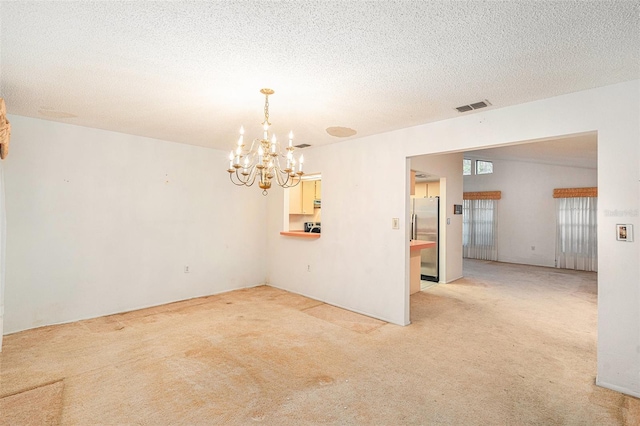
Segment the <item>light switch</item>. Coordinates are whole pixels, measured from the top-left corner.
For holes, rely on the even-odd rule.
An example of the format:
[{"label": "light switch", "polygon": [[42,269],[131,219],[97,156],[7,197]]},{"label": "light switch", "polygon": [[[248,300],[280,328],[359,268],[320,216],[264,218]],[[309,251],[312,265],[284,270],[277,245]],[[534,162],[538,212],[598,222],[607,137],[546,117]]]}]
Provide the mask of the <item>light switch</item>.
[{"label": "light switch", "polygon": [[450,225],[451,221],[451,219],[449,218],[447,218],[447,225]]},{"label": "light switch", "polygon": [[395,229],[399,229],[399,218],[392,218],[392,228]]}]

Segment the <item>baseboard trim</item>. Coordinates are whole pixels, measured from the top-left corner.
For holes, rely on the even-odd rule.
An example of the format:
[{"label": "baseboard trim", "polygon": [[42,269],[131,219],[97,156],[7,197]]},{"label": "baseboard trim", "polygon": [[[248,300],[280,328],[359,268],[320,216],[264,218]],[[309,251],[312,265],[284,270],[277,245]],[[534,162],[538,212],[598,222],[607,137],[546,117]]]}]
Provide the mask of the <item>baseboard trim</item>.
[{"label": "baseboard trim", "polygon": [[401,326],[405,326],[410,325],[410,322],[406,324],[401,324],[383,317],[374,315],[363,311],[358,310],[338,304],[320,299],[301,292],[296,292],[291,290],[287,288],[280,287],[271,283],[268,283],[265,285],[275,288],[294,294],[297,294],[308,298],[314,300],[333,306],[366,316],[386,322],[390,324]]},{"label": "baseboard trim", "polygon": [[628,395],[638,398],[640,398],[640,392],[634,391],[629,389],[625,387],[619,386],[604,382],[600,380],[599,380],[597,376],[596,379],[595,384],[598,386],[609,389]]}]

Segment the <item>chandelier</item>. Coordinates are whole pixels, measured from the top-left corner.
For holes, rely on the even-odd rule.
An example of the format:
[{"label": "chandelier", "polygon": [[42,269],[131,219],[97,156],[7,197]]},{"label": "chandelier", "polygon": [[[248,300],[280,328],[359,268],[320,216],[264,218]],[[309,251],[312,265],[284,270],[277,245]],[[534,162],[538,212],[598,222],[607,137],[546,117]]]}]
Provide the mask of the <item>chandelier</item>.
[{"label": "chandelier", "polygon": [[259,91],[265,95],[263,130],[262,138],[257,138],[252,141],[248,149],[244,142],[244,128],[240,127],[240,135],[235,149],[229,154],[229,166],[228,170],[231,181],[238,186],[251,186],[257,181],[259,186],[263,191],[263,195],[267,195],[267,190],[271,188],[273,180],[283,188],[294,187],[300,183],[303,172],[303,155],[296,161],[293,155],[295,149],[292,145],[293,133],[289,133],[288,145],[284,154],[281,150],[275,134],[270,135],[269,128],[269,95],[275,94],[272,89],[264,88]]}]

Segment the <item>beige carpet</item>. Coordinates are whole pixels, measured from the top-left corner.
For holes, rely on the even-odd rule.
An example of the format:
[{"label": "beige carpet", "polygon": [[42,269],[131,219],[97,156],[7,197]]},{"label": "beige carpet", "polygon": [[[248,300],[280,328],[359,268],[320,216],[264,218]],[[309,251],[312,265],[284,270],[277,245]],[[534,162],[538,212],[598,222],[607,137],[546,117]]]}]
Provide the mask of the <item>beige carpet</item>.
[{"label": "beige carpet", "polygon": [[465,263],[465,279],[452,284],[434,286],[411,297],[412,325],[404,327],[387,324],[270,287],[259,287],[107,317],[27,331],[6,336],[0,359],[0,395],[8,395],[64,378],[64,393],[60,425],[124,424],[157,425],[242,425],[251,424],[288,425],[323,424],[350,425],[638,425],[640,401],[594,385],[596,336],[596,274],[475,261]]},{"label": "beige carpet", "polygon": [[31,425],[35,426],[50,425],[58,425],[60,422],[60,418],[62,406],[62,395],[64,384],[62,380],[45,384],[10,395],[0,396],[0,426],[24,426]]},{"label": "beige carpet", "polygon": [[306,313],[320,319],[327,321],[344,328],[361,333],[368,333],[386,324],[386,322],[369,317],[329,305],[324,303],[304,310],[302,311]]}]

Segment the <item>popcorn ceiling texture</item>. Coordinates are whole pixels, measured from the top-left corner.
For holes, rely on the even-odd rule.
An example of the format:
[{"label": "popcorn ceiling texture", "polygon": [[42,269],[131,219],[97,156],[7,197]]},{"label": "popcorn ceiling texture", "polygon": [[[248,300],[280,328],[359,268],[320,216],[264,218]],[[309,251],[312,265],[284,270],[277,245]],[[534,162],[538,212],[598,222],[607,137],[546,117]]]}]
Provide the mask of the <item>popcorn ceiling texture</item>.
[{"label": "popcorn ceiling texture", "polygon": [[495,108],[639,78],[640,74],[640,2],[418,2],[414,1],[364,2],[35,2],[1,2],[0,96],[5,97],[9,113],[224,149],[237,138],[237,131],[242,123],[250,134],[259,132],[263,103],[260,87],[272,87],[276,92],[270,99],[273,130],[282,136],[293,128],[297,143],[323,144],[338,141],[324,130],[333,126],[355,129],[359,137],[458,116],[453,107],[489,98]]}]

